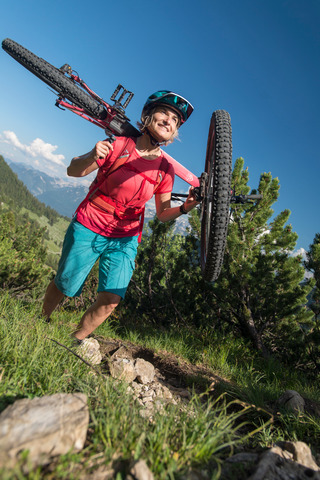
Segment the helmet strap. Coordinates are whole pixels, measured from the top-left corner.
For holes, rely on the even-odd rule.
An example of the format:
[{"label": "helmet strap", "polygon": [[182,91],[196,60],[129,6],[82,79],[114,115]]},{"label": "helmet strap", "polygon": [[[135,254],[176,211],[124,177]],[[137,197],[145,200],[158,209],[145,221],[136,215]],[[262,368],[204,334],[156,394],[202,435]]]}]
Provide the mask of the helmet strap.
[{"label": "helmet strap", "polygon": [[166,142],[158,142],[156,138],[153,136],[151,134],[148,129],[147,127],[145,130],[145,131],[149,137],[152,145],[155,146],[159,146],[159,147],[166,144],[164,143]]}]

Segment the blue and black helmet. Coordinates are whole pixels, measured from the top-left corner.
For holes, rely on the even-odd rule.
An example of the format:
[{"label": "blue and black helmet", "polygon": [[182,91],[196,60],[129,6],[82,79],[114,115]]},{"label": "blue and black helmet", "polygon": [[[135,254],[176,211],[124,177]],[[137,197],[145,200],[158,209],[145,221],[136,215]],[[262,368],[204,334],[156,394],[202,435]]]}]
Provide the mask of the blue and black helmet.
[{"label": "blue and black helmet", "polygon": [[186,122],[189,117],[193,111],[193,107],[186,99],[179,95],[171,91],[166,90],[162,90],[156,92],[149,96],[143,108],[143,114],[150,108],[156,105],[166,105],[174,109],[179,115],[182,123]]}]

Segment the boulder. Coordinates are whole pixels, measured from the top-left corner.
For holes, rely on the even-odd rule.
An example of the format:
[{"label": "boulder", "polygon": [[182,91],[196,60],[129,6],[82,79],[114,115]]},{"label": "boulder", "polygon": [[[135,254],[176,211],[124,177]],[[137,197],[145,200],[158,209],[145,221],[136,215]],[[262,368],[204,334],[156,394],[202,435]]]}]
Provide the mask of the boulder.
[{"label": "boulder", "polygon": [[284,450],[292,454],[292,459],[299,464],[316,471],[320,471],[320,469],[315,461],[313,457],[310,449],[305,443],[300,441],[292,442],[287,441],[285,442],[279,442],[279,446]]},{"label": "boulder", "polygon": [[143,460],[139,460],[134,462],[130,465],[130,470],[128,475],[126,476],[126,480],[154,480],[154,478],[153,474],[148,467],[145,461]]},{"label": "boulder", "polygon": [[134,366],[136,373],[136,378],[139,383],[145,384],[150,383],[154,380],[155,374],[155,369],[153,365],[149,362],[141,358],[137,358],[135,361]]},{"label": "boulder", "polygon": [[111,360],[119,358],[124,358],[132,360],[133,359],[131,351],[124,346],[122,345],[110,356]]},{"label": "boulder", "polygon": [[302,413],[304,412],[305,402],[302,396],[297,392],[293,390],[287,390],[281,396],[278,400],[278,405],[292,411],[296,413]]},{"label": "boulder", "polygon": [[319,468],[315,462],[308,446],[302,442],[280,442],[279,444],[268,450],[260,456],[259,462],[256,466],[254,473],[250,476],[248,480],[306,480],[311,478],[314,480],[320,480],[320,475]]},{"label": "boulder", "polygon": [[93,365],[100,364],[102,360],[102,355],[100,351],[100,346],[97,340],[93,338],[89,337],[84,339],[77,349],[77,354],[82,357]]},{"label": "boulder", "polygon": [[123,380],[129,383],[133,382],[136,377],[136,372],[133,361],[129,359],[123,358],[116,358],[110,362],[110,373],[112,377],[118,379]]},{"label": "boulder", "polygon": [[68,394],[61,393],[39,398],[18,400],[12,405],[6,408],[0,415],[0,467],[11,468],[17,461],[21,452],[25,450],[29,451],[28,459],[33,466],[47,463],[51,457],[58,455],[65,454],[70,450],[79,451],[83,448],[86,438],[89,419],[89,414],[86,395],[81,393]]}]

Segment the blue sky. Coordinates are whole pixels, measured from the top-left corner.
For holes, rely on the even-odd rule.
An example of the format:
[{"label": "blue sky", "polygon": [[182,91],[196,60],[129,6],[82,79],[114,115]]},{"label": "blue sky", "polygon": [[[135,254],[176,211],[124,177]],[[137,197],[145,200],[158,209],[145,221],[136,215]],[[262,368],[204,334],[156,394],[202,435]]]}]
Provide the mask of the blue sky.
[{"label": "blue sky", "polygon": [[[149,0],[113,2],[106,0],[79,1],[13,0],[2,5],[0,22],[1,40],[9,37],[56,66],[69,63],[96,92],[108,100],[117,84],[121,83],[136,94],[126,112],[133,123],[139,119],[141,108],[147,96],[158,89],[169,89],[182,93],[196,108],[187,124],[181,128],[180,141],[167,148],[167,152],[199,176],[203,170],[210,117],[215,109],[224,109],[230,113],[233,131],[233,160],[241,156],[249,170],[251,187],[256,189],[261,172],[270,172],[281,181],[280,197],[274,208],[276,213],[288,208],[292,213],[289,221],[299,236],[297,247],[307,249],[320,228],[319,201],[319,186],[320,168],[318,147],[320,100],[319,94],[320,66],[320,2],[316,0],[213,0],[153,2]],[[54,108],[55,97],[45,85],[1,50],[0,55],[0,153],[6,158],[27,163],[50,174],[65,177],[65,169],[72,157],[89,151],[98,140],[104,138],[104,131],[67,112]],[[174,190],[186,189],[186,184],[177,179]]]}]

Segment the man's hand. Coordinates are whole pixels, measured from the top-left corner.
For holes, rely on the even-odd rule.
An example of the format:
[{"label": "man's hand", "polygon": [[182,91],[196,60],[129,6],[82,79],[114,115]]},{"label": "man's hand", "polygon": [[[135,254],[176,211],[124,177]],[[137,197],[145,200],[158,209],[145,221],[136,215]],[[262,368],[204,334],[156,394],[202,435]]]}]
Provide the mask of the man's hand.
[{"label": "man's hand", "polygon": [[113,150],[113,144],[106,140],[103,141],[99,141],[95,146],[92,151],[93,156],[95,160],[95,161],[99,159],[104,158]]},{"label": "man's hand", "polygon": [[93,149],[88,153],[78,157],[74,157],[71,162],[67,169],[67,173],[69,176],[80,177],[85,176],[91,173],[95,170],[99,168],[97,161],[101,158],[105,158],[109,153],[109,152],[113,150],[113,146],[111,142],[106,140],[97,142]]},{"label": "man's hand", "polygon": [[190,187],[188,196],[184,204],[184,207],[187,212],[191,211],[192,209],[200,203],[201,202],[197,201],[194,193],[194,187]]}]

